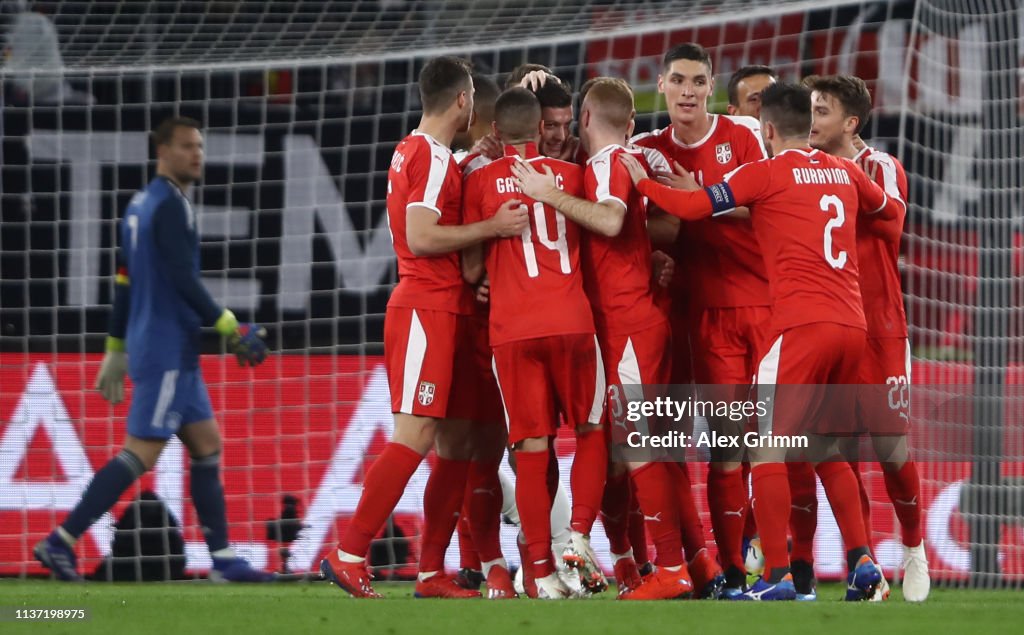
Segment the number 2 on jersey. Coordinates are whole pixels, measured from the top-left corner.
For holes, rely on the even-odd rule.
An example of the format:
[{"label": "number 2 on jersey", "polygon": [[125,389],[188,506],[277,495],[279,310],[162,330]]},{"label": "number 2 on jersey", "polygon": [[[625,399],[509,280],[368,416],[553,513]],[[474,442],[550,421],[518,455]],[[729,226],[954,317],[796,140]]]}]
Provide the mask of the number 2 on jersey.
[{"label": "number 2 on jersey", "polygon": [[826,223],[824,234],[824,255],[827,262],[835,269],[844,269],[848,257],[846,250],[840,250],[838,255],[833,255],[833,239],[832,232],[837,228],[842,227],[846,219],[844,206],[842,201],[837,195],[823,195],[819,202],[821,210],[828,213],[830,208],[834,207],[837,215]]},{"label": "number 2 on jersey", "polygon": [[[558,236],[552,241],[548,233],[548,227],[544,204],[540,202],[534,202],[533,209],[534,223],[537,228],[538,240],[547,249],[558,252],[560,260],[560,267],[563,274],[571,274],[571,266],[566,235],[566,223],[565,218],[558,210],[554,211]],[[528,225],[521,235],[527,269],[529,277],[534,278],[539,276],[539,269],[530,226]]]}]

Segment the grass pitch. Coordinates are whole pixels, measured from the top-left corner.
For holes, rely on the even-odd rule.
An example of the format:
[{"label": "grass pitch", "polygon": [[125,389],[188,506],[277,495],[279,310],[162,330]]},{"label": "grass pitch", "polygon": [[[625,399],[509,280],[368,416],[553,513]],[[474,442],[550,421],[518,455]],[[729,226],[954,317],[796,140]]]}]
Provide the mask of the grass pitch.
[{"label": "grass pitch", "polygon": [[0,623],[0,633],[129,633],[139,635],[205,633],[357,633],[393,635],[439,633],[483,635],[510,633],[576,635],[655,633],[659,635],[686,633],[818,633],[836,635],[841,633],[928,634],[1015,632],[1024,621],[1024,596],[1020,592],[934,589],[928,602],[919,606],[905,603],[896,588],[889,602],[877,604],[839,602],[844,587],[836,584],[821,585],[817,603],[742,603],[699,601],[617,603],[609,593],[588,600],[553,602],[523,600],[496,602],[481,600],[413,600],[411,584],[380,584],[375,587],[388,598],[381,601],[355,601],[327,583],[283,583],[267,585],[215,585],[203,582],[156,584],[121,584],[91,583],[76,585],[45,581],[0,581],[0,607],[12,607],[87,608],[91,617],[86,621]]}]

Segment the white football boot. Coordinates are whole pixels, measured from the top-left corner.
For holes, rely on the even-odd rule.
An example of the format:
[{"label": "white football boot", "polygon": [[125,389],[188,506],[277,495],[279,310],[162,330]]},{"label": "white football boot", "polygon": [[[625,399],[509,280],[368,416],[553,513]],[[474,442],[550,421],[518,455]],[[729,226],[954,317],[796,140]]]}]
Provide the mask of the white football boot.
[{"label": "white football boot", "polygon": [[569,543],[563,553],[563,560],[568,567],[575,569],[583,588],[592,593],[598,593],[608,589],[608,582],[591,547],[589,537],[577,531],[573,531]]},{"label": "white football boot", "polygon": [[926,600],[930,591],[930,579],[928,567],[928,562],[923,541],[917,547],[904,547],[904,554],[901,566],[904,572],[902,584],[904,599],[908,602],[922,602]]},{"label": "white football boot", "polygon": [[571,598],[573,594],[569,588],[561,579],[556,572],[542,578],[537,578],[536,581],[538,599],[545,599],[550,600]]}]

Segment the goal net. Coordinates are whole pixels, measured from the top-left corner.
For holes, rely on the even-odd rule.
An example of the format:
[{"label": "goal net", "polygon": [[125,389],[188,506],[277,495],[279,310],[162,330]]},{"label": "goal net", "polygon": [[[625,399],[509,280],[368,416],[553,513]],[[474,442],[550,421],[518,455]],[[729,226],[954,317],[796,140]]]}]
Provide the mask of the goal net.
[{"label": "goal net", "polygon": [[[93,389],[111,302],[118,220],[132,195],[154,174],[146,133],[172,113],[194,117],[204,125],[208,166],[195,192],[204,282],[216,298],[243,318],[267,325],[275,354],[256,370],[240,370],[227,355],[204,356],[203,369],[224,439],[224,478],[232,543],[258,567],[311,571],[356,509],[363,476],[393,429],[381,351],[384,306],[397,276],[384,207],[387,171],[394,146],[419,120],[416,76],[425,59],[443,52],[467,56],[479,72],[499,78],[522,62],[544,63],[575,87],[597,74],[624,77],[636,88],[638,133],[668,123],[656,84],[662,53],[673,44],[695,40],[711,50],[717,80],[711,109],[724,112],[728,74],[745,64],[768,64],[789,80],[812,74],[853,73],[867,80],[877,107],[863,135],[871,145],[899,156],[908,170],[911,202],[901,261],[917,384],[957,398],[913,415],[925,430],[968,429],[970,452],[920,438],[926,544],[935,576],[958,584],[1024,580],[1024,470],[1018,385],[1022,382],[1021,260],[1021,13],[1014,0],[816,1],[697,0],[651,1],[422,0],[243,2],[43,2],[5,3],[0,25],[6,34],[0,159],[0,575],[40,575],[30,549],[73,506],[96,470],[121,447],[127,406],[110,407]],[[146,555],[135,499],[145,490],[157,494],[182,530],[186,575],[200,575],[210,563],[188,494],[188,453],[174,441],[157,464],[80,542],[81,570],[109,578],[105,562],[123,563],[136,572],[152,561],[171,571],[171,557]],[[430,461],[418,470],[370,558],[379,576],[411,576],[419,549],[422,492]],[[864,470],[873,505],[872,546],[890,576],[900,564],[899,529],[876,465]],[[821,578],[844,574],[842,542],[822,492],[815,560]],[[515,527],[503,527],[504,555],[516,564]],[[600,525],[593,536],[598,553],[608,555]],[[567,480],[572,454],[562,452],[561,473]],[[459,568],[454,542],[446,565]],[[704,487],[697,487],[707,527]],[[267,525],[284,514],[298,521]]]}]

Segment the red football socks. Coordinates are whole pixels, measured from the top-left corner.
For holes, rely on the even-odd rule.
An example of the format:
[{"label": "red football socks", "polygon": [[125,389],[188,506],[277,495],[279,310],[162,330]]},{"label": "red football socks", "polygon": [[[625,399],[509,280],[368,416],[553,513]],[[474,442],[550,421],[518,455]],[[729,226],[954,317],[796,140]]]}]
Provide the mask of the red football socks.
[{"label": "red football socks", "polygon": [[438,457],[427,482],[423,496],[424,516],[423,536],[420,559],[420,572],[442,571],[444,567],[444,557],[459,517],[458,512],[462,508],[466,482],[470,461],[460,460],[452,460]]},{"label": "red football socks", "polygon": [[785,463],[768,463],[752,467],[753,493],[751,504],[755,516],[765,560],[765,577],[770,580],[788,571],[789,559],[787,540],[787,530],[791,504],[787,470]]},{"label": "red football socks", "polygon": [[608,454],[604,432],[599,430],[576,435],[576,452],[571,471],[572,513],[570,525],[574,531],[589,535],[600,508],[606,477]]},{"label": "red football socks", "polygon": [[521,528],[525,536],[527,545],[526,549],[529,559],[528,571],[536,578],[541,578],[555,572],[551,554],[551,530],[550,526],[551,498],[548,493],[547,480],[549,457],[548,449],[538,452],[517,451],[515,452],[517,464],[516,501],[521,523]]},{"label": "red football socks", "polygon": [[868,493],[860,470],[861,466],[860,462],[850,462],[850,466],[856,480],[858,491],[865,534],[868,544],[870,544],[871,532],[871,515],[870,498]]},{"label": "red football socks", "polygon": [[631,476],[636,486],[636,494],[645,518],[647,529],[655,545],[657,553],[656,564],[660,567],[675,567],[683,564],[682,547],[678,522],[677,504],[672,488],[672,483],[665,463],[651,462],[632,472]]},{"label": "red football socks", "polygon": [[814,563],[814,536],[816,531],[818,506],[817,493],[817,477],[812,464],[805,462],[787,463],[789,484],[791,495],[790,529],[793,539],[791,554],[791,561],[800,560],[810,563]]},{"label": "red football socks", "polygon": [[913,461],[907,461],[898,472],[884,472],[885,485],[901,526],[902,540],[903,544],[909,547],[916,547],[922,542],[920,494],[920,479],[916,465]]},{"label": "red football socks", "polygon": [[391,514],[400,499],[409,480],[418,467],[423,457],[407,446],[392,442],[387,445],[368,471],[364,480],[363,491],[354,514],[338,545],[339,549],[353,556],[366,557],[371,542]]},{"label": "red football socks", "polygon": [[723,568],[734,567],[740,571],[744,571],[744,558],[742,554],[742,537],[745,521],[745,512],[747,501],[741,469],[726,471],[716,470],[713,465],[707,475],[707,497],[715,541],[718,547],[720,562]]},{"label": "red football socks", "polygon": [[863,522],[862,508],[857,486],[857,481],[848,463],[844,461],[820,462],[815,468],[829,501],[844,541],[844,547],[847,552],[868,546],[865,528]]},{"label": "red football socks", "polygon": [[685,554],[688,561],[693,559],[701,549],[706,548],[706,539],[703,526],[698,514],[695,500],[692,493],[692,485],[686,465],[674,462],[666,463],[670,476],[675,483],[674,488],[677,499],[677,508],[679,515],[679,522]]},{"label": "red football socks", "polygon": [[467,497],[469,520],[474,545],[481,561],[489,562],[502,557],[500,542],[500,519],[503,500],[500,481],[498,476],[499,460],[491,461],[473,461],[470,466],[467,482]]},{"label": "red football socks", "polygon": [[632,546],[628,535],[630,494],[630,481],[628,471],[615,475],[609,475],[606,482],[601,507],[601,520],[609,540],[609,545],[611,553],[619,555],[627,553]]}]

